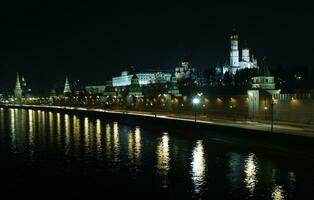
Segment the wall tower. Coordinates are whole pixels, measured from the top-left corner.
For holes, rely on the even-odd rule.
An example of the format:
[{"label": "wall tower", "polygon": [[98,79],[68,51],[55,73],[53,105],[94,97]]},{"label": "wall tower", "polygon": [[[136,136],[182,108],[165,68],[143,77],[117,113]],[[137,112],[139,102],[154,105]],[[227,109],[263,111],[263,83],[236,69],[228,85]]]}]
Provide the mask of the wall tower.
[{"label": "wall tower", "polygon": [[22,97],[22,90],[19,78],[19,74],[17,72],[17,77],[16,84],[14,92],[14,95],[16,99],[21,99]]},{"label": "wall tower", "polygon": [[69,84],[68,77],[66,77],[66,79],[64,89],[64,94],[72,93],[71,92],[70,85]]}]

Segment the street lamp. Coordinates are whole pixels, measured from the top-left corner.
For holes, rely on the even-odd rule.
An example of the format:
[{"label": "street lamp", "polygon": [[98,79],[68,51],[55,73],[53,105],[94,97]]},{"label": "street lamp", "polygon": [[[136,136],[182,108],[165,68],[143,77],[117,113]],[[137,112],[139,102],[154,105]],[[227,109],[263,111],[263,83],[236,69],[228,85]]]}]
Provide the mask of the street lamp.
[{"label": "street lamp", "polygon": [[193,104],[195,107],[195,114],[194,112],[195,116],[195,123],[196,121],[196,106],[200,103],[200,99],[196,97],[195,97],[192,102],[193,102]]}]

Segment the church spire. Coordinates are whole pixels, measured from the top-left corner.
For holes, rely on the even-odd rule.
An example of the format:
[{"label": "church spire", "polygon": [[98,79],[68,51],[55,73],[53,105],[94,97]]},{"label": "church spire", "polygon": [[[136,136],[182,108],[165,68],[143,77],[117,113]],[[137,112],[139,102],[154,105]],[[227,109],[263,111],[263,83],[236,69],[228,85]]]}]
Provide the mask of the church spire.
[{"label": "church spire", "polygon": [[70,85],[69,84],[68,77],[66,76],[65,84],[64,89],[64,94],[71,93]]},{"label": "church spire", "polygon": [[265,77],[271,76],[269,69],[266,62],[266,58],[264,57],[262,60],[261,65],[259,67],[258,74],[261,76],[267,76]]},{"label": "church spire", "polygon": [[15,98],[19,99],[22,98],[22,91],[20,82],[19,78],[19,74],[17,72],[17,78],[15,87],[14,94]]}]

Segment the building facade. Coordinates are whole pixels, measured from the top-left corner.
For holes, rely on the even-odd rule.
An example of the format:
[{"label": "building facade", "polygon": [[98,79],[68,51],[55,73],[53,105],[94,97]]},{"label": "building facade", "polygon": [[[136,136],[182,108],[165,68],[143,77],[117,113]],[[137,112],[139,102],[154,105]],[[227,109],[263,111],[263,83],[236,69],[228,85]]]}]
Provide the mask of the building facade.
[{"label": "building facade", "polygon": [[175,70],[175,76],[177,80],[180,80],[186,78],[190,78],[196,70],[195,68],[191,68],[189,65],[189,62],[187,58],[185,57],[184,57],[181,62],[179,67],[176,67]]},{"label": "building facade", "polygon": [[252,118],[260,118],[266,110],[270,109],[272,105],[273,107],[274,101],[274,95],[280,93],[280,90],[276,90],[275,85],[274,78],[270,73],[267,65],[266,64],[265,60],[263,60],[262,65],[259,66],[258,75],[258,76],[252,78],[252,87],[248,92],[248,105],[249,111],[248,109],[249,117]]},{"label": "building facade", "polygon": [[[171,79],[171,73],[158,70],[152,70],[148,71],[145,71],[136,73],[136,77],[137,76],[139,80],[139,84],[142,86],[142,85],[146,85],[151,83],[164,82],[169,82]],[[132,74],[128,71],[123,71],[120,76],[112,78],[112,86],[115,87],[127,86],[131,85],[133,74]]]}]

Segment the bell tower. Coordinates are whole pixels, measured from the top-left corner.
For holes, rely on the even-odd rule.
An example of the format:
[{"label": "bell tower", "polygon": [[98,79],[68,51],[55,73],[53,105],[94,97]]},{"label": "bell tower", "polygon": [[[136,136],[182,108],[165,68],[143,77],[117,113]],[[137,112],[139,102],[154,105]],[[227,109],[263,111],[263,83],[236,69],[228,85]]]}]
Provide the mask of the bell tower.
[{"label": "bell tower", "polygon": [[238,34],[234,32],[235,33],[232,33],[230,37],[231,41],[230,58],[230,66],[233,67],[239,67],[239,58],[238,41]]}]

